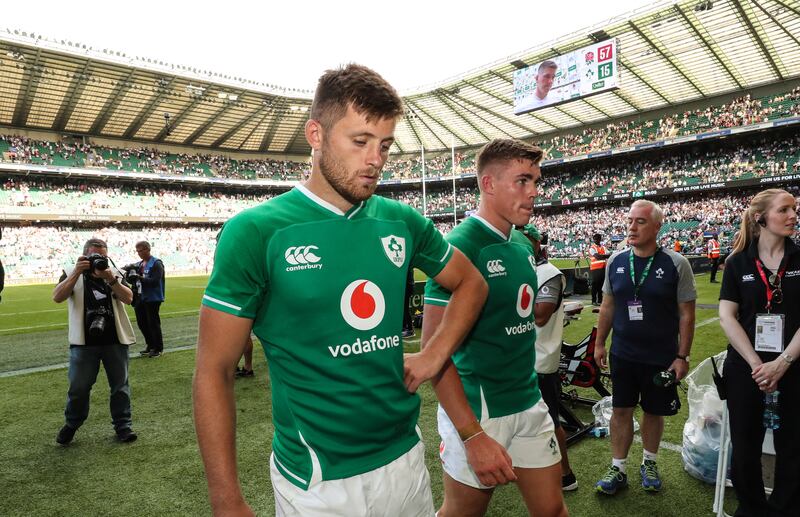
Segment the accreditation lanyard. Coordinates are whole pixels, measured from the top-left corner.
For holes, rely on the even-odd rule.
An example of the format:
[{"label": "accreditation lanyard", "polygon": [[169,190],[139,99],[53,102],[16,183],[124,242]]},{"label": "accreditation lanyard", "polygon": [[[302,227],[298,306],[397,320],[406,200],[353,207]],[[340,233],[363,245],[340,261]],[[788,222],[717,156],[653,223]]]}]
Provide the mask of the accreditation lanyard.
[{"label": "accreditation lanyard", "polygon": [[774,286],[780,285],[786,269],[785,261],[780,267],[778,273],[775,275],[770,275],[770,279],[767,279],[761,260],[757,258],[756,261],[756,266],[762,280],[766,288],[766,296],[767,302],[765,307],[768,313],[771,311],[772,301],[774,294]]},{"label": "accreditation lanyard", "polygon": [[[629,267],[631,280],[633,284],[634,288],[634,301],[638,300],[638,295],[640,288],[644,282],[649,273],[652,264],[654,260],[655,254],[651,256],[646,264],[638,283],[635,279],[634,262],[634,254],[632,249],[629,254]],[[658,251],[656,249],[656,254]]]}]

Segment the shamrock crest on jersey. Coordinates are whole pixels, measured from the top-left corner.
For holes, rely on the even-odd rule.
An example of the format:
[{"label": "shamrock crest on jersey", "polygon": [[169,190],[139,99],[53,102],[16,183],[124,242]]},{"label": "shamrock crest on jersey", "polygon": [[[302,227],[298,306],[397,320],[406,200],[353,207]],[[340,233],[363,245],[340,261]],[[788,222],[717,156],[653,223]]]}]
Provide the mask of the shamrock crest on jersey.
[{"label": "shamrock crest on jersey", "polygon": [[381,242],[386,255],[393,264],[399,268],[405,263],[405,238],[392,235],[381,238]]}]

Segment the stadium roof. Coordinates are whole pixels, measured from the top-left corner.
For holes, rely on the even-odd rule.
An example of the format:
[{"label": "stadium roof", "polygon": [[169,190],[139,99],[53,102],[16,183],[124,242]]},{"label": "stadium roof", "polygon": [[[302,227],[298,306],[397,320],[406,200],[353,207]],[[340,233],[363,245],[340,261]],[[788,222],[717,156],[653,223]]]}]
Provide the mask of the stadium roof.
[{"label": "stadium roof", "polygon": [[[662,1],[436,84],[424,86],[403,94],[408,108],[397,129],[396,152],[405,153],[481,144],[494,137],[526,138],[745,89],[800,76],[800,0],[691,0],[687,1]],[[189,145],[213,149],[303,155],[310,151],[302,132],[312,94],[311,90],[295,90],[103,50],[17,31],[0,32],[0,125],[171,144]],[[519,66],[532,64],[610,38],[617,38],[621,88],[519,116],[513,115],[512,74]]]}]

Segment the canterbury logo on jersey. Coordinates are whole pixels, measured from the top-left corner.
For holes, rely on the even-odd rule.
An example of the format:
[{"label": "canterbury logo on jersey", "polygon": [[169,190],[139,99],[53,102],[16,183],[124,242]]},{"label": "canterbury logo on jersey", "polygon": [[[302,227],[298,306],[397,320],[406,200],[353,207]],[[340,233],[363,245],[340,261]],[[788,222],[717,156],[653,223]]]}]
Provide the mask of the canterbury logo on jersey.
[{"label": "canterbury logo on jersey", "polygon": [[487,262],[486,267],[489,274],[488,277],[491,278],[506,275],[506,269],[503,265],[501,260],[491,260]]},{"label": "canterbury logo on jersey", "polygon": [[284,254],[285,259],[291,266],[286,268],[286,271],[293,271],[309,269],[321,269],[324,265],[320,263],[321,258],[313,252],[319,249],[316,245],[308,245],[306,246],[294,246],[287,248]]}]

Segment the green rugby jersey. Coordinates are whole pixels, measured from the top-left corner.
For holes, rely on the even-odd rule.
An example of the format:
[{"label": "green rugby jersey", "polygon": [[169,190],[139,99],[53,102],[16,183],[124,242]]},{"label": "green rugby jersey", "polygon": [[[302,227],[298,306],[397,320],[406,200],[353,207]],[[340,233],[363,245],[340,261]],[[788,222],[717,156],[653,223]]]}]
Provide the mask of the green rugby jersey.
[{"label": "green rugby jersey", "polygon": [[[478,320],[452,358],[461,377],[469,404],[479,420],[503,416],[526,410],[538,402],[541,396],[535,371],[535,337],[533,308],[537,284],[535,261],[530,246],[525,246],[519,238],[526,238],[513,229],[509,238],[482,218],[473,215],[454,228],[447,236],[447,240],[465,254],[483,275],[489,286],[489,293]],[[430,278],[426,286],[424,302],[431,305],[447,305],[451,294]]]},{"label": "green rugby jersey", "polygon": [[253,331],[262,343],[268,362],[272,384],[273,446],[277,467],[288,480],[305,490],[312,482],[349,477],[384,466],[411,449],[420,440],[416,430],[420,397],[408,393],[403,382],[403,348],[401,338],[405,286],[408,269],[415,266],[430,276],[438,275],[454,252],[430,222],[407,205],[375,196],[344,213],[301,186],[230,219],[220,232],[214,267],[202,303],[211,308],[254,320]]}]

